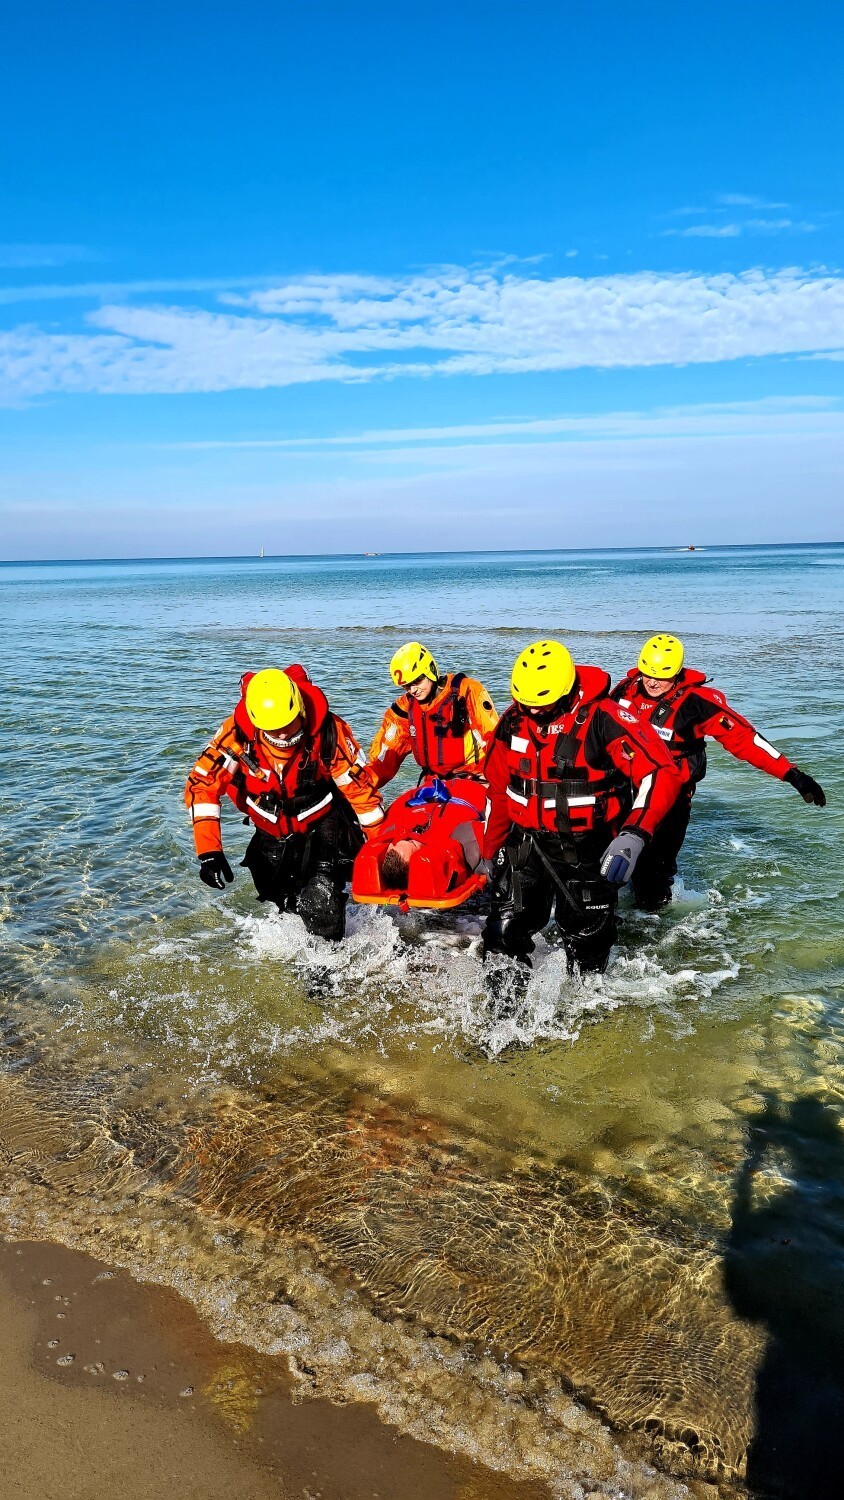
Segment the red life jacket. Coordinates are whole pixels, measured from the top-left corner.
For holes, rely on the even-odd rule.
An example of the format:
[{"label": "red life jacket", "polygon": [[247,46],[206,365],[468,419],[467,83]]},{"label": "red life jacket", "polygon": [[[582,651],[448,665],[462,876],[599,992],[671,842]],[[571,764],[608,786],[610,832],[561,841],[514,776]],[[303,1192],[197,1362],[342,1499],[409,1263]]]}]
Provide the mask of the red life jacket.
[{"label": "red life jacket", "polygon": [[427,709],[408,694],[408,724],[413,756],[425,773],[445,777],[453,775],[466,765],[465,737],[470,728],[467,705],[459,690],[465,678],[464,672],[451,675],[447,690],[435,708]]},{"label": "red life jacket", "polygon": [[334,785],[329,771],[336,744],[336,729],[325,695],[311,680],[303,667],[294,664],[284,669],[300,690],[304,705],[304,733],[300,747],[282,770],[271,760],[261,741],[260,732],[250,719],[246,708],[245,693],[254,673],[246,673],[241,680],[241,698],[233,714],[242,743],[232,768],[235,772],[227,794],[262,832],[279,838],[306,832],[311,825],[330,813],[334,798]]},{"label": "red life jacket", "polygon": [[643,721],[651,726],[667,746],[674,759],[681,765],[686,781],[698,782],[705,776],[707,763],[705,742],[693,734],[691,726],[686,732],[677,722],[680,709],[689,695],[707,682],[706,674],[693,669],[682,669],[673,688],[657,700],[650,697],[641,686],[641,672],[637,666],[631,669],[610,695],[623,707],[629,708]]},{"label": "red life jacket", "polygon": [[597,770],[588,764],[583,750],[591,719],[608,692],[611,678],[601,669],[589,666],[576,666],[580,692],[571,705],[550,723],[540,723],[514,703],[505,713],[495,733],[505,749],[509,778],[506,790],[507,804],[513,823],[527,830],[555,833],[570,850],[578,837],[614,831],[631,806],[630,781],[614,767]]}]

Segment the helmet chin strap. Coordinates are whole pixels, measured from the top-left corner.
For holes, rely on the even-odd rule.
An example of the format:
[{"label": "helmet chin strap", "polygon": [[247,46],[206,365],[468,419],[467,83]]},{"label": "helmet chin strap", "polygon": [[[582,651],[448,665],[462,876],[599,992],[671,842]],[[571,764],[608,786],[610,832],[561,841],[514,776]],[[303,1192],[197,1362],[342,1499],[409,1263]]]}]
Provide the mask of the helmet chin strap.
[{"label": "helmet chin strap", "polygon": [[265,730],[261,731],[262,738],[275,748],[282,749],[286,749],[294,747],[303,737],[304,730],[300,728],[297,733],[289,738],[285,738],[271,735]]}]

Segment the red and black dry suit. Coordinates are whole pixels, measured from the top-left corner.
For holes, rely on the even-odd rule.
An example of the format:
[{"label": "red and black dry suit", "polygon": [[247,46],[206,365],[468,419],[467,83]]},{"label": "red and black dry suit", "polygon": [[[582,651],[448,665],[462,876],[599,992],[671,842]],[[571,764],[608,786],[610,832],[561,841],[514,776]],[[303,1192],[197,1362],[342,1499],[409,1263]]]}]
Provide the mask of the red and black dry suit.
[{"label": "red and black dry suit", "polygon": [[344,930],[347,882],[355,852],[384,818],[383,804],[366,768],[364,756],[347,722],[331,712],[326,698],[301,666],[291,665],[284,670],[298,686],[304,703],[304,722],[298,734],[272,736],[254,726],[246,710],[245,692],[253,673],[242,678],[240,702],[203,751],[188,778],[184,796],[191,815],[198,856],[221,850],[220,803],[225,794],[256,828],[242,863],[249,868],[260,901],[274,901],[281,910],[298,910],[309,930],[325,938],[340,939]]},{"label": "red and black dry suit", "polygon": [[680,776],[657,735],[609,698],[610,675],[593,666],[577,666],[573,693],[538,718],[513,702],[497,727],[485,765],[490,797],[483,855],[495,861],[490,915],[484,931],[484,952],[502,952],[525,960],[533,948],[533,936],[548,924],[554,907],[570,964],[593,970],[604,969],[616,932],[617,891],[600,876],[600,860],[611,840],[623,827],[649,839],[674,802],[680,787]]},{"label": "red and black dry suit", "polygon": [[611,693],[618,706],[635,714],[640,722],[651,726],[669,750],[682,776],[682,789],[673,807],[642,854],[634,870],[632,884],[638,906],[652,911],[670,901],[672,881],[677,872],[677,858],[687,831],[695,788],[707,773],[706,738],[714,738],[735,757],[782,780],[792,768],[792,763],[760,734],[748,720],[729,706],[722,692],[706,685],[706,674],[684,667],[664,696],[652,697],[645,691],[640,670],[633,667]]}]

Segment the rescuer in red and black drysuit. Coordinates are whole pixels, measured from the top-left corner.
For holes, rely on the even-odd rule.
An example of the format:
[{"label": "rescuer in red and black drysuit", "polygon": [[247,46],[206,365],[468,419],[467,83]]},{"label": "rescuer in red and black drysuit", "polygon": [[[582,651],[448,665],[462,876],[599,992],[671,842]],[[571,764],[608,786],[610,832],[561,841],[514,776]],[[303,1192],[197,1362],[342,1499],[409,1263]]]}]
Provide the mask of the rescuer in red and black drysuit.
[{"label": "rescuer in red and black drysuit", "polygon": [[677,872],[677,858],[687,831],[695,788],[707,773],[706,738],[714,738],[736,758],[794,786],[806,802],[823,808],[826,798],[820,785],[794,765],[728,704],[722,692],[706,685],[706,674],[684,667],[684,646],[676,637],[662,634],[650,638],[643,646],[638,663],[612,691],[613,700],[656,731],[674,759],[684,779],[680,795],[645,850],[631,879],[637,905],[644,910],[656,910],[670,901],[673,879]]},{"label": "rescuer in red and black drysuit", "polygon": [[227,795],[256,828],[242,863],[250,870],[259,901],[274,901],[281,910],[297,911],[311,933],[337,941],[344,935],[347,882],[355,853],[384,819],[382,800],[365,765],[365,758],[347,722],[330,711],[326,697],[300,665],[281,670],[269,669],[243,676],[241,700],[198,759],[186,782],[185,797],[191,816],[202,881],[220,890],[234,877],[222,849],[220,814],[222,797]]},{"label": "rescuer in red and black drysuit", "polygon": [[491,911],[484,930],[484,954],[499,952],[528,962],[534,935],[548,924],[554,907],[570,967],[596,971],[605,968],[616,931],[617,890],[631,875],[638,857],[678,795],[681,777],[658,737],[608,697],[610,676],[599,668],[575,665],[564,645],[542,640],[526,648],[515,661],[511,685],[514,701],[499,721],[485,765],[490,800],[483,853],[492,863]]}]

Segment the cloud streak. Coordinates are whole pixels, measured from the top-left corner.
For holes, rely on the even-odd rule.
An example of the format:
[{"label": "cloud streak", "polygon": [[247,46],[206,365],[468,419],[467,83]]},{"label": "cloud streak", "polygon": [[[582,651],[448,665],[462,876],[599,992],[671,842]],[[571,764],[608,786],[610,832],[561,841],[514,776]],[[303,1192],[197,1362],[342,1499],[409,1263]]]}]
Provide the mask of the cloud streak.
[{"label": "cloud streak", "polygon": [[0,245],[0,268],[15,269],[53,268],[75,263],[94,262],[103,258],[98,252],[81,245],[69,244],[6,243]]},{"label": "cloud streak", "polygon": [[13,403],[52,393],[147,394],[268,388],[325,381],[357,382],[387,379],[709,363],[769,356],[823,356],[844,346],[844,277],[798,269],[714,275],[637,273],[623,275],[542,277],[521,273],[448,267],[416,276],[309,275],[272,286],[220,293],[216,306],[107,304],[90,313],[81,328],[59,333],[29,323],[0,335],[0,399]]}]

